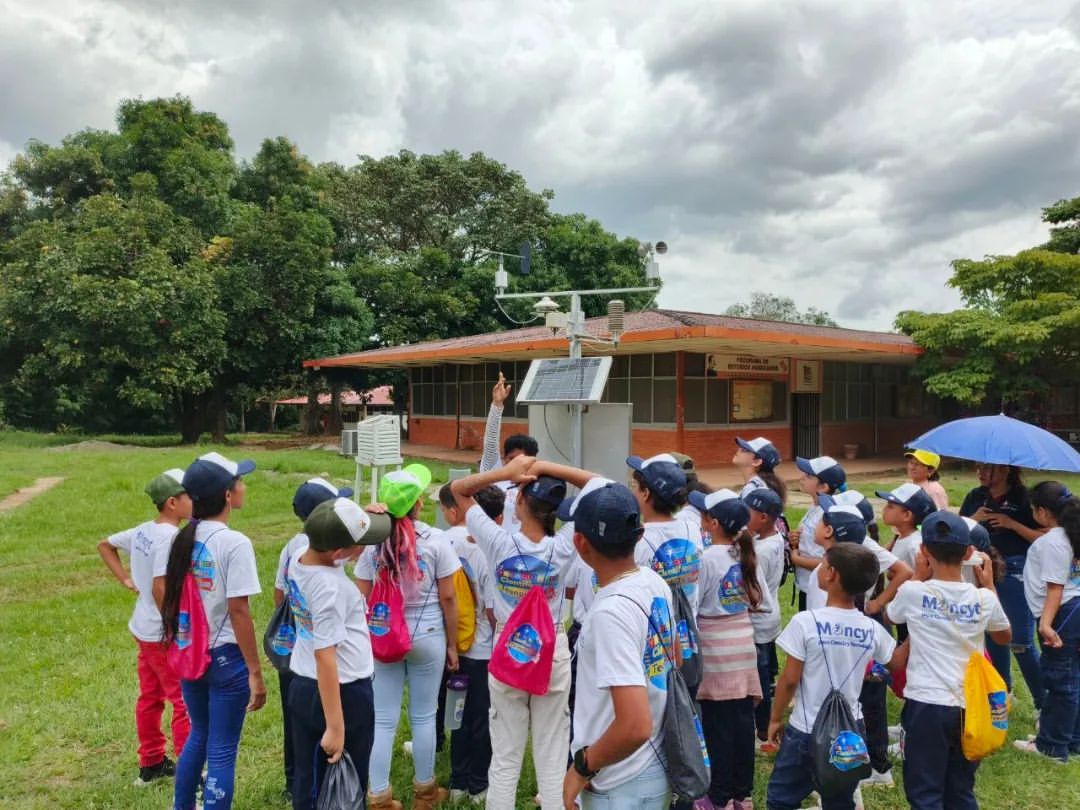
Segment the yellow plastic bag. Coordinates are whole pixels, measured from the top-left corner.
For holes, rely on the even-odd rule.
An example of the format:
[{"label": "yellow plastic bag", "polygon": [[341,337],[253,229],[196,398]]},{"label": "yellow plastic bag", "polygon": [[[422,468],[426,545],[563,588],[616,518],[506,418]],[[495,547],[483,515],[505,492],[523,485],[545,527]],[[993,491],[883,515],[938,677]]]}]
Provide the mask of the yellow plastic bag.
[{"label": "yellow plastic bag", "polygon": [[457,603],[457,652],[462,653],[467,652],[474,643],[476,630],[476,600],[469,580],[463,568],[459,568],[453,575],[452,579],[455,591]]},{"label": "yellow plastic bag", "polygon": [[979,761],[1004,745],[1008,729],[1009,699],[1006,684],[992,665],[981,652],[972,652],[966,668],[964,682],[965,711],[962,734],[962,750],[965,758],[971,761]]}]

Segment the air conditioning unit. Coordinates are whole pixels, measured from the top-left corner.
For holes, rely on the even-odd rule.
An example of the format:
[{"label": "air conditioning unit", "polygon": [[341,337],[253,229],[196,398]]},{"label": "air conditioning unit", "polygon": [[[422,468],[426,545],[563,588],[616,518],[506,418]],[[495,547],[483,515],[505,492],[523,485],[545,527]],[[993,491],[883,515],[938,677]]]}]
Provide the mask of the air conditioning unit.
[{"label": "air conditioning unit", "polygon": [[344,423],[341,435],[341,447],[340,451],[341,455],[349,457],[355,457],[357,453],[357,434],[356,427],[357,423]]},{"label": "air conditioning unit", "polygon": [[400,421],[398,415],[380,414],[368,418],[358,423],[356,429],[356,459],[358,464],[378,466],[402,465]]}]

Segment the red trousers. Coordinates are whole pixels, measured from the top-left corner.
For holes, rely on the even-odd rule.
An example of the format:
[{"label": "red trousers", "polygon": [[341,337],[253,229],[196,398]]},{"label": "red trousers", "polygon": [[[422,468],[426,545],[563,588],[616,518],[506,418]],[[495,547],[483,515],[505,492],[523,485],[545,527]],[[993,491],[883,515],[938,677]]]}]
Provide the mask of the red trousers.
[{"label": "red trousers", "polygon": [[146,642],[135,639],[138,645],[137,669],[139,684],[139,694],[135,708],[136,726],[139,743],[139,767],[148,767],[158,764],[165,757],[167,741],[161,726],[166,700],[173,705],[171,726],[174,755],[178,760],[190,730],[190,723],[181,692],[179,679],[168,666],[165,646],[158,642]]}]

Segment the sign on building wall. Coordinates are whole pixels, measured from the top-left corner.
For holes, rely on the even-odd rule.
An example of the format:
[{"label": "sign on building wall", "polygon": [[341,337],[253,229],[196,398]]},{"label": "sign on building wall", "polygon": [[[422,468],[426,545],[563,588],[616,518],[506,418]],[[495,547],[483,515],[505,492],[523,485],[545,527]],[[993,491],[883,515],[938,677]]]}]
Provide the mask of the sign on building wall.
[{"label": "sign on building wall", "polygon": [[731,417],[733,422],[748,421],[767,421],[773,418],[774,407],[773,394],[773,382],[768,380],[736,380],[732,382]]},{"label": "sign on building wall", "polygon": [[797,359],[792,361],[792,376],[790,384],[791,393],[822,393],[822,362],[818,360],[805,360]]},{"label": "sign on building wall", "polygon": [[787,379],[789,374],[790,362],[788,358],[761,357],[744,355],[706,354],[706,365],[708,373],[723,377],[767,377]]}]

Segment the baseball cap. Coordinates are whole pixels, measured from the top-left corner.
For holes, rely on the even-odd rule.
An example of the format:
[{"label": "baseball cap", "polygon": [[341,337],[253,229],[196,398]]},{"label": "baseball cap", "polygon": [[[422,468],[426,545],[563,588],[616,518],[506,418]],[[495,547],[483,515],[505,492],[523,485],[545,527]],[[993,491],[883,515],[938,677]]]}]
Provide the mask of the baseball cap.
[{"label": "baseball cap", "polygon": [[316,506],[324,501],[340,497],[347,498],[352,497],[353,491],[350,487],[337,488],[321,477],[316,477],[306,481],[298,487],[293,499],[293,511],[302,520],[306,520]]},{"label": "baseball cap", "polygon": [[767,515],[772,518],[778,518],[783,510],[783,501],[775,491],[766,487],[754,489],[741,498],[749,508]]},{"label": "baseball cap", "polygon": [[949,543],[963,545],[972,545],[971,533],[966,522],[962,517],[946,510],[940,510],[932,513],[923,520],[921,527],[922,538],[924,543]]},{"label": "baseball cap", "polygon": [[393,471],[385,474],[379,483],[378,500],[386,505],[389,512],[395,518],[404,518],[424,493],[431,482],[431,472],[423,465],[414,463],[406,466],[401,470]]},{"label": "baseball cap", "polygon": [[566,483],[561,479],[552,476],[542,475],[528,484],[522,492],[527,495],[538,499],[552,505],[561,506],[566,497]]},{"label": "baseball cap", "polygon": [[670,454],[683,471],[688,481],[692,479],[696,478],[696,470],[694,464],[693,458],[688,455],[673,451]]},{"label": "baseball cap", "polygon": [[210,452],[199,457],[185,470],[182,481],[183,488],[195,500],[206,498],[227,490],[235,479],[249,473],[255,469],[255,462],[250,460],[233,461],[216,452]]},{"label": "baseball cap", "polygon": [[640,538],[644,530],[641,522],[640,507],[628,487],[605,478],[592,478],[576,496],[564,499],[557,514],[561,520],[574,520],[574,530],[582,534],[597,548],[608,546],[623,546]]},{"label": "baseball cap", "polygon": [[924,450],[912,449],[905,452],[905,457],[913,458],[922,464],[935,470],[940,467],[941,459],[939,454]]},{"label": "baseball cap", "polygon": [[[869,524],[875,520],[875,516],[873,506],[867,498],[860,492],[856,490],[845,490],[844,492],[836,493],[830,496],[824,496],[830,498],[832,504],[839,505],[853,506],[858,509],[865,522]],[[819,496],[819,504],[820,506],[823,496]]]},{"label": "baseball cap", "polygon": [[989,552],[991,545],[990,536],[988,530],[983,526],[970,517],[962,517],[969,530],[970,534],[971,543],[978,551],[985,552]]},{"label": "baseball cap", "polygon": [[761,469],[766,472],[771,471],[780,463],[781,459],[780,453],[770,441],[763,437],[758,437],[748,441],[737,437],[735,441],[740,448],[751,453],[762,461]]},{"label": "baseball cap", "polygon": [[686,473],[675,457],[669,453],[662,453],[643,460],[640,456],[629,456],[626,460],[627,466],[641,473],[645,479],[648,489],[654,493],[662,500],[669,503],[677,501],[687,483]]},{"label": "baseball cap", "polygon": [[843,486],[846,482],[846,473],[837,461],[828,455],[809,459],[801,457],[796,457],[796,465],[799,470],[808,475],[816,477],[823,483],[833,489]]},{"label": "baseball cap", "polygon": [[391,520],[387,514],[369,514],[348,498],[340,497],[321,502],[314,507],[304,524],[304,531],[312,548],[319,551],[325,551],[351,547],[355,545],[374,545],[386,539],[391,533]]},{"label": "baseball cap", "polygon": [[160,507],[168,498],[184,494],[185,490],[183,484],[184,470],[177,468],[172,468],[154,477],[146,486],[144,490],[156,506]]},{"label": "baseball cap", "polygon": [[829,506],[825,511],[822,518],[823,522],[833,529],[835,539],[839,542],[862,543],[866,536],[866,521],[861,511],[857,506],[846,504],[835,504]]},{"label": "baseball cap", "polygon": [[931,498],[921,487],[912,483],[905,483],[889,492],[875,491],[876,495],[888,502],[902,507],[911,511],[917,524],[921,524],[922,520],[936,508]]},{"label": "baseball cap", "polygon": [[724,488],[707,494],[699,492],[691,492],[688,497],[689,502],[696,508],[717,520],[728,534],[733,535],[745,528],[749,520],[749,507],[732,490]]}]

